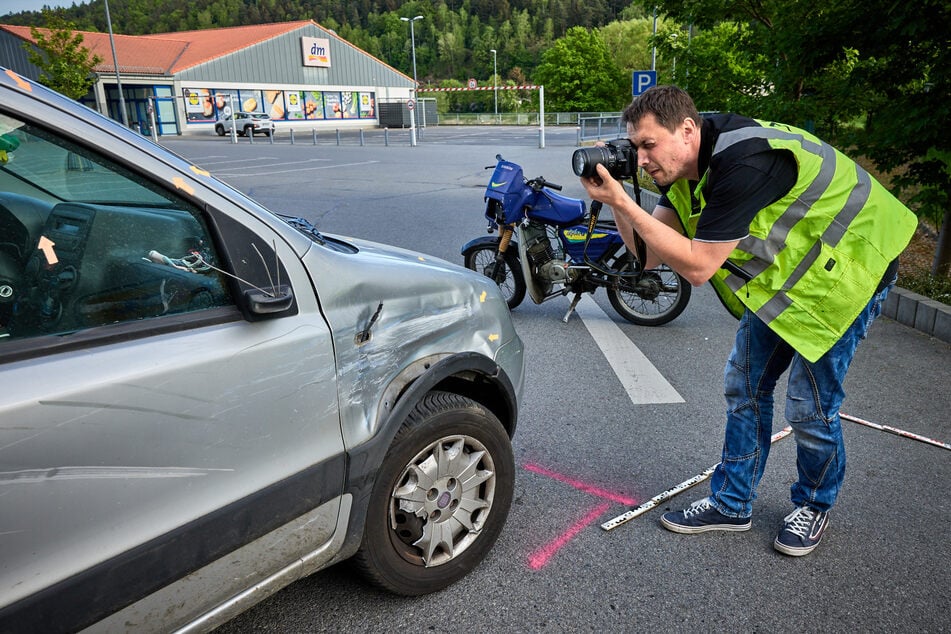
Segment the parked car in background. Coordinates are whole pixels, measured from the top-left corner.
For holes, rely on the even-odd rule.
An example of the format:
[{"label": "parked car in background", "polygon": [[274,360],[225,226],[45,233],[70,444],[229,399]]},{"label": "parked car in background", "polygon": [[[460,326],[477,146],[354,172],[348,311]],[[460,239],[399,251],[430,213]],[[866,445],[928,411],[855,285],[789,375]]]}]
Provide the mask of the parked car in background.
[{"label": "parked car in background", "polygon": [[380,244],[322,234],[305,219],[275,215],[198,167],[74,101],[0,68],[0,421],[0,632],[129,631],[202,631],[215,627],[287,584],[349,557],[370,580],[393,592],[412,596],[441,589],[461,578],[485,557],[503,528],[511,503],[515,471],[511,445],[523,377],[523,348],[495,282],[448,262]]},{"label": "parked car in background", "polygon": [[257,112],[237,112],[216,122],[215,127],[215,132],[220,136],[227,134],[231,134],[234,129],[238,135],[245,136],[250,136],[254,134],[263,134],[270,136],[274,133],[275,125],[273,121],[268,114]]}]

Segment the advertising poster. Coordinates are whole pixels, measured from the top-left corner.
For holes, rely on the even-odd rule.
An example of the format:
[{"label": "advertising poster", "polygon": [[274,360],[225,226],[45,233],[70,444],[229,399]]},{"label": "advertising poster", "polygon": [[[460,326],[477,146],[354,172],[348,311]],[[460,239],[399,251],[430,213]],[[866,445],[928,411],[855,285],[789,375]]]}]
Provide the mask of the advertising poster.
[{"label": "advertising poster", "polygon": [[306,119],[321,119],[325,118],[324,113],[324,108],[323,93],[316,91],[309,91],[304,93],[305,95],[304,111]]},{"label": "advertising poster", "polygon": [[359,93],[359,110],[361,118],[375,118],[375,102],[374,93],[361,92],[363,93]]},{"label": "advertising poster", "polygon": [[265,106],[262,91],[258,90],[246,91],[248,90],[240,90],[241,102],[241,111],[248,112],[265,112]]},{"label": "advertising poster", "polygon": [[214,100],[217,116],[220,119],[229,117],[235,111],[240,110],[238,95],[237,91],[226,91],[216,90],[214,93]]},{"label": "advertising poster", "polygon": [[341,104],[342,118],[351,119],[359,118],[359,114],[358,110],[359,100],[358,93],[352,92],[341,93]]},{"label": "advertising poster", "polygon": [[304,118],[303,105],[303,98],[301,93],[297,91],[289,91],[285,93],[286,108],[288,119],[299,120]]},{"label": "advertising poster", "polygon": [[183,92],[185,104],[186,116],[189,121],[206,121],[213,120],[214,116],[214,110],[209,90],[203,88],[199,89],[183,88]]},{"label": "advertising poster", "polygon": [[324,110],[325,118],[343,118],[343,113],[340,93],[324,92]]},{"label": "advertising poster", "polygon": [[264,90],[265,108],[267,113],[271,119],[283,119],[286,117],[285,96],[284,91],[274,90]]}]

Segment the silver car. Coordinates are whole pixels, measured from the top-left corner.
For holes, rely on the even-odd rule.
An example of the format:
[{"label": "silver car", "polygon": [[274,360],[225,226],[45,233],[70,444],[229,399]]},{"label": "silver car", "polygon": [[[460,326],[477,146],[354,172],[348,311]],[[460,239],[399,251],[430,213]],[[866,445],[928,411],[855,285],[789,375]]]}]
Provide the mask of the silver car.
[{"label": "silver car", "polygon": [[215,123],[215,131],[218,136],[235,133],[241,136],[252,136],[259,133],[272,136],[275,130],[275,125],[272,119],[266,113],[252,112],[236,112]]},{"label": "silver car", "polygon": [[514,468],[511,446],[523,376],[523,348],[495,282],[452,264],[396,248],[322,234],[304,219],[276,216],[199,168],[85,107],[0,68],[0,421],[0,631],[203,631],[221,623],[290,582],[350,557],[370,580],[396,593],[415,595],[443,589],[482,561],[502,530],[512,499]]}]

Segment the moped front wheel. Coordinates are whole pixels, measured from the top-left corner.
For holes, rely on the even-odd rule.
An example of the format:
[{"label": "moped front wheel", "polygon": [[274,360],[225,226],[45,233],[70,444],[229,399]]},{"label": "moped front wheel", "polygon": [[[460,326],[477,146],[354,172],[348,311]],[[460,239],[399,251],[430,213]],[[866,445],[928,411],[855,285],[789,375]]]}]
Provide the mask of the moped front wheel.
[{"label": "moped front wheel", "polygon": [[[617,283],[607,287],[608,298],[612,306],[623,318],[637,325],[650,326],[658,326],[670,322],[681,314],[689,302],[692,287],[685,279],[666,266],[661,267],[643,272],[640,276],[619,277]],[[613,268],[623,273],[636,270],[634,260],[626,250],[613,264]]]},{"label": "moped front wheel", "polygon": [[523,301],[526,291],[526,285],[522,275],[521,267],[517,256],[508,251],[504,252],[501,262],[496,260],[497,247],[487,244],[478,246],[467,252],[464,261],[466,268],[482,274],[494,280],[498,285],[509,308],[514,309]]}]

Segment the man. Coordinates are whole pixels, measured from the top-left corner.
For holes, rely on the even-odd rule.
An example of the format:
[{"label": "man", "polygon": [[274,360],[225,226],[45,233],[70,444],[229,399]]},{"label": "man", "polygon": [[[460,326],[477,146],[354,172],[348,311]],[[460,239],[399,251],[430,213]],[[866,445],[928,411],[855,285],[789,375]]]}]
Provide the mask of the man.
[{"label": "man", "polygon": [[774,387],[781,374],[789,370],[785,413],[796,437],[798,481],[791,487],[792,510],[774,542],[775,549],[793,557],[808,554],[819,544],[844,478],[845,455],[839,417],[845,375],[859,341],[864,338],[896,276],[898,255],[907,246],[918,223],[915,216],[853,161],[805,131],[727,113],[702,119],[687,92],[672,86],[655,86],[636,98],[623,114],[629,138],[637,151],[638,163],[665,192],[652,215],[638,206],[600,164],[596,176],[581,179],[590,197],[612,207],[617,225],[632,250],[635,231],[648,246],[648,267],[664,262],[696,286],[710,280],[724,304],[741,320],[725,371],[726,425],[722,459],[711,479],[711,495],[682,511],[665,513],[661,525],[677,533],[694,534],[713,530],[744,531],[751,527],[752,505],[770,447]]}]

